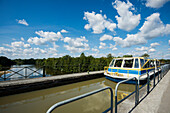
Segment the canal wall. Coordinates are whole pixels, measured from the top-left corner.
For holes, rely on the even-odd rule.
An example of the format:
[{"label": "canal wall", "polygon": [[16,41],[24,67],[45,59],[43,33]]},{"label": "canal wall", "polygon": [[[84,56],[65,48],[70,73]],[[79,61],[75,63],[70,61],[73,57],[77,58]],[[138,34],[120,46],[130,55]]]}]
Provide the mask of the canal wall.
[{"label": "canal wall", "polygon": [[45,77],[30,79],[17,80],[13,81],[8,81],[0,82],[0,96],[5,96],[15,94],[31,91],[43,89],[53,87],[59,86],[67,84],[74,83],[87,80],[103,77],[104,77],[103,71],[95,71],[93,72],[89,72],[79,73],[71,74],[59,75],[55,76]]}]

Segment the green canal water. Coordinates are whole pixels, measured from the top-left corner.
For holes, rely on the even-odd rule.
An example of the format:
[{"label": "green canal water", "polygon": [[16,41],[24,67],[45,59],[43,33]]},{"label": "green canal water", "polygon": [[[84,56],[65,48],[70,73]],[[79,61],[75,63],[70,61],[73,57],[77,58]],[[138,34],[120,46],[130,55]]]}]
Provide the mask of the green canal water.
[{"label": "green canal water", "polygon": [[[107,79],[103,78],[96,79],[80,82],[62,86],[50,88],[42,90],[33,91],[31,92],[13,95],[10,96],[0,97],[0,113],[44,113],[54,104],[61,101],[80,95],[88,92],[108,86],[112,87],[113,91],[114,91],[116,85],[117,84]],[[110,107],[110,92],[111,91],[108,90],[101,92],[88,97],[82,99],[57,108],[53,113],[101,113]],[[118,100],[122,99],[135,90],[135,85],[125,84],[123,84],[119,86],[118,95]]]}]

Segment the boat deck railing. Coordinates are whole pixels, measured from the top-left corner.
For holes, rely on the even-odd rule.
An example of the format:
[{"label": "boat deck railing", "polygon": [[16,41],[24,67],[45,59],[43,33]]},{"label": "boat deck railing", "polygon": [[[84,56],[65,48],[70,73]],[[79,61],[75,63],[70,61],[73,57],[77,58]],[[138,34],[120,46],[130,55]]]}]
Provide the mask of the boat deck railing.
[{"label": "boat deck railing", "polygon": [[[156,76],[155,69],[154,71],[153,78],[150,78],[148,71],[147,74],[147,83],[146,83],[140,87],[139,86],[139,79],[136,79],[136,77],[129,78],[129,79],[118,82],[115,88],[115,94],[113,98],[113,93],[113,92],[111,88],[112,87],[107,87],[96,90],[79,96],[63,101],[60,102],[55,104],[51,107],[50,107],[46,113],[50,113],[55,109],[61,106],[69,103],[86,97],[97,93],[103,91],[107,89],[109,89],[111,94],[111,99],[110,108],[109,108],[102,113],[105,113],[109,111],[112,113],[113,113],[113,99],[114,97],[115,99],[115,113],[119,112],[118,111],[118,105],[131,96],[135,93],[135,106],[132,107],[129,112],[132,112],[133,109],[148,95],[155,87],[166,74],[169,70],[170,68],[170,64],[166,64],[168,65],[161,66],[161,72],[158,71]],[[131,93],[127,96],[119,101],[117,101],[117,94],[118,88],[120,84],[125,83],[131,80],[135,80],[136,82],[135,87],[135,91]],[[146,95],[142,98],[140,100],[139,95],[139,91],[145,86],[147,85],[147,91]],[[153,79],[153,86],[154,87],[150,88],[150,84]],[[155,83],[156,78],[157,77],[157,83]]]}]

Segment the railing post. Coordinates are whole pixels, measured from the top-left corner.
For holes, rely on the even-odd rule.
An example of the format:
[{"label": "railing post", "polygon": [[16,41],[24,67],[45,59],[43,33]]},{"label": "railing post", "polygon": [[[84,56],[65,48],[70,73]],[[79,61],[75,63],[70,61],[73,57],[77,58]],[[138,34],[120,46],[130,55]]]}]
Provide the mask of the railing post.
[{"label": "railing post", "polygon": [[[135,90],[136,88],[135,101],[135,105],[136,107],[139,101],[139,86],[138,88],[139,83],[137,82],[140,81],[135,78],[136,83],[135,87],[136,86]],[[138,79],[139,79],[139,78],[138,77]]]},{"label": "railing post", "polygon": [[154,88],[155,86],[155,69],[154,72],[154,82],[153,80],[154,84]]},{"label": "railing post", "polygon": [[45,66],[43,66],[43,77],[45,77]]},{"label": "railing post", "polygon": [[25,68],[25,78],[27,78],[27,67],[23,67]]},{"label": "railing post", "polygon": [[162,80],[162,72],[160,72],[160,77]]},{"label": "railing post", "polygon": [[159,69],[158,71],[158,84],[159,82]]},{"label": "railing post", "polygon": [[4,81],[6,81],[6,71],[4,71]]},{"label": "railing post", "polygon": [[147,72],[147,94],[149,94],[149,88],[150,80],[148,70]]},{"label": "railing post", "polygon": [[115,113],[117,113],[117,94],[115,94]]}]

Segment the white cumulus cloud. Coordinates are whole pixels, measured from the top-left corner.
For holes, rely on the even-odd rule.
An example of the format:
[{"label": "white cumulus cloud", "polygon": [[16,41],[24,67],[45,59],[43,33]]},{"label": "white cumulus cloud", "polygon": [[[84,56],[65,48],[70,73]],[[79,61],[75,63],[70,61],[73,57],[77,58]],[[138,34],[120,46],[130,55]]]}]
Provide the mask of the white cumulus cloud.
[{"label": "white cumulus cloud", "polygon": [[143,44],[147,43],[147,40],[161,36],[170,34],[170,24],[165,24],[167,25],[163,24],[163,23],[160,19],[160,14],[158,13],[153,13],[153,14],[146,18],[146,20],[143,25],[139,30],[141,30],[138,33],[134,34],[127,34],[126,38],[125,39],[118,37],[114,37],[114,39],[113,39],[116,43],[117,44],[121,46],[122,47],[129,47],[133,45],[136,45]]},{"label": "white cumulus cloud", "polygon": [[62,28],[61,33],[67,33],[69,32],[64,29],[63,30]]},{"label": "white cumulus cloud", "polygon": [[152,49],[153,48],[161,44],[158,43],[156,42],[155,43],[151,43],[150,45]]},{"label": "white cumulus cloud", "polygon": [[97,47],[93,48],[92,47],[92,51],[94,51],[98,53],[99,51],[97,48]]},{"label": "white cumulus cloud", "polygon": [[166,3],[170,1],[170,0],[146,0],[146,5],[145,3],[146,7],[156,8],[160,8],[161,7]]},{"label": "white cumulus cloud", "polygon": [[117,12],[119,15],[120,16],[116,15],[115,18],[117,19],[118,23],[118,28],[122,29],[123,30],[130,31],[136,27],[140,22],[141,17],[140,14],[136,15],[132,13],[132,10],[134,10],[133,4],[128,1],[127,2],[127,3],[117,0],[116,1],[112,3],[113,7],[117,10]]},{"label": "white cumulus cloud", "polygon": [[24,24],[22,25],[28,26],[29,24],[25,21],[27,20],[23,19],[21,20],[15,20],[20,24]]},{"label": "white cumulus cloud", "polygon": [[138,51],[146,51],[150,48],[148,47],[143,47],[139,48],[134,48]]},{"label": "white cumulus cloud", "polygon": [[24,41],[24,39],[25,38],[21,37],[21,40]]},{"label": "white cumulus cloud", "polygon": [[106,45],[106,43],[100,42],[99,50],[100,49],[104,49],[108,48]]},{"label": "white cumulus cloud", "polygon": [[60,40],[58,39],[63,39],[63,37],[61,33],[60,32],[54,33],[56,32],[45,32],[41,30],[42,31],[36,31],[35,33],[40,36],[40,38],[38,37],[31,37],[26,41],[29,42],[31,44],[40,45],[44,45],[48,43],[46,42],[54,42]]},{"label": "white cumulus cloud", "polygon": [[84,12],[84,17],[83,19],[88,21],[89,24],[87,24],[83,27],[87,30],[89,30],[91,28],[93,31],[93,33],[98,34],[102,33],[104,31],[102,30],[108,29],[108,30],[113,32],[116,27],[116,24],[114,23],[109,19],[108,20],[106,15],[102,16],[102,14],[97,14],[93,11],[92,13],[88,12]]},{"label": "white cumulus cloud", "polygon": [[109,40],[113,40],[113,37],[110,35],[104,34],[100,39],[100,41]]},{"label": "white cumulus cloud", "polygon": [[147,51],[150,53],[157,51],[153,48],[152,48]]},{"label": "white cumulus cloud", "polygon": [[109,49],[110,47],[113,51],[117,50],[117,49],[116,45],[114,45],[110,44],[110,46]]},{"label": "white cumulus cloud", "polygon": [[146,20],[143,25],[139,30],[140,30],[139,34],[144,37],[146,38],[144,39],[151,39],[156,37],[161,36],[168,34],[170,34],[170,24],[168,24],[164,25],[160,18],[160,14],[158,13],[153,13],[153,14],[146,18]]},{"label": "white cumulus cloud", "polygon": [[86,36],[81,36],[80,38],[72,39],[74,38],[66,37],[64,38],[64,42],[67,43],[68,43],[68,45],[64,45],[64,46],[66,49],[67,50],[71,52],[72,53],[83,52],[90,49],[89,45],[85,42],[89,42],[88,41],[85,37]]}]

